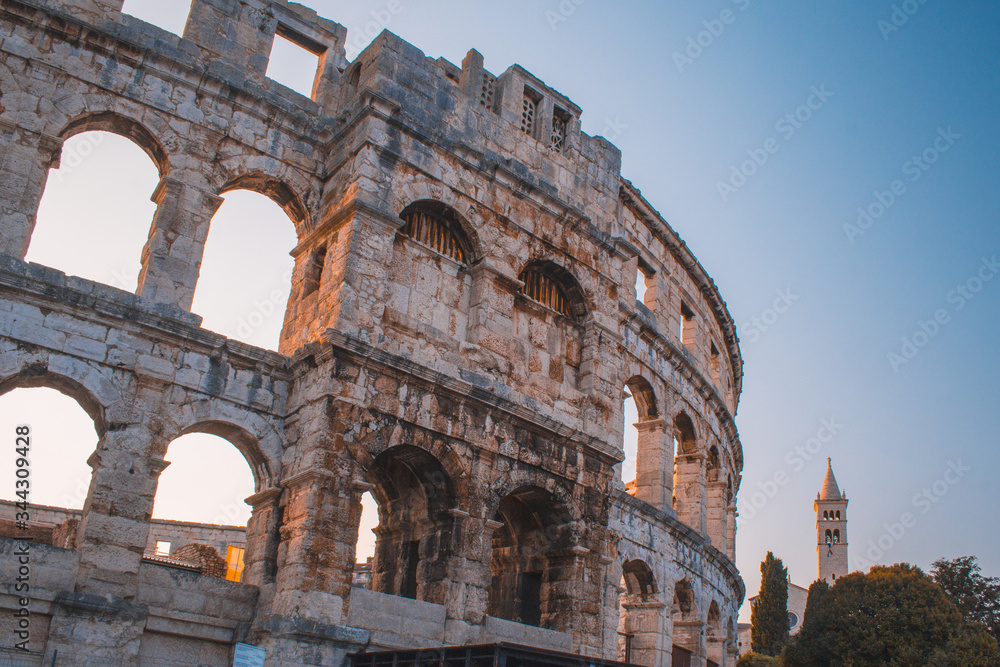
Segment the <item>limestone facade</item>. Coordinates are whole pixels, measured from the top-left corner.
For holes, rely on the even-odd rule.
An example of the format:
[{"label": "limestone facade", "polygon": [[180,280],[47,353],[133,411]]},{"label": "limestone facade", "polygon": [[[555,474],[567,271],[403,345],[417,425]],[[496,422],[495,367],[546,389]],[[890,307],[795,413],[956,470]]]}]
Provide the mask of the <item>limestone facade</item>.
[{"label": "limestone facade", "polygon": [[[236,640],[267,648],[269,665],[339,665],[348,651],[510,641],[657,666],[670,665],[676,647],[696,665],[735,664],[735,620],[745,589],[734,564],[735,504],[744,459],[734,421],[743,368],[732,319],[710,277],[675,232],[620,172],[620,153],[609,141],[580,132],[580,108],[517,65],[494,77],[474,50],[458,65],[432,58],[387,31],[348,63],[345,28],[284,0],[194,0],[182,38],[120,13],[122,0],[1,0],[0,28],[0,391],[46,385],[74,397],[93,419],[99,438],[88,495],[72,550],[35,545],[37,650],[82,664],[223,664]],[[135,295],[24,261],[44,183],[67,137],[94,129],[134,140],[160,168],[155,210]],[[141,559],[151,536],[150,511],[168,443],[191,431],[221,435],[243,452],[255,475],[242,584],[170,570]],[[258,349],[205,330],[190,308],[210,223],[224,193],[238,188],[264,193],[282,206],[298,234],[292,288],[278,352]],[[320,55],[310,99],[264,76],[275,34]],[[362,495],[370,490],[379,502],[380,525],[369,590],[351,587]],[[624,388],[639,407],[637,477],[627,492],[621,476]],[[10,581],[12,542],[0,540],[0,581]],[[648,289],[637,303],[634,284],[640,273]],[[12,595],[0,585],[0,606],[12,607]]]}]

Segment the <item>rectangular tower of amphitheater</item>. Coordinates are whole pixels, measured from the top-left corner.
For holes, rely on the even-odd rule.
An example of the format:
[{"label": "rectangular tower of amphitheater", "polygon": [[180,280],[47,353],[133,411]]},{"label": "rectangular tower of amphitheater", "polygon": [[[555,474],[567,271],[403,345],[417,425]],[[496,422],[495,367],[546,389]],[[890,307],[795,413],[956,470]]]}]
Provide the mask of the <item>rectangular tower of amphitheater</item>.
[{"label": "rectangular tower of amphitheater", "polygon": [[[94,420],[99,438],[87,501],[69,536],[31,542],[31,654],[46,664],[128,665],[225,665],[238,641],[267,649],[267,665],[343,665],[354,653],[509,642],[650,666],[735,665],[735,621],[745,590],[734,564],[735,500],[744,461],[734,421],[743,370],[733,322],[713,281],[676,233],[620,173],[620,152],[606,140],[581,132],[579,107],[517,65],[492,75],[474,50],[457,66],[384,32],[351,63],[345,57],[346,28],[285,0],[193,0],[182,38],[121,13],[122,0],[0,0],[0,394],[21,387],[52,387],[76,399]],[[84,131],[111,131],[133,140],[156,162],[161,178],[137,291],[130,293],[24,261],[46,177],[67,138]],[[282,205],[298,235],[294,274],[278,352],[258,349],[205,330],[190,309],[209,226],[224,191],[258,191]],[[239,584],[145,557],[154,494],[168,442],[191,430],[220,434],[240,449],[255,473],[243,579]],[[320,55],[312,95],[306,98],[264,76],[276,34]],[[369,586],[352,586],[361,496],[369,490],[380,503],[381,522]],[[10,650],[14,633],[16,540],[0,539],[0,644]],[[622,483],[624,389],[634,396],[639,414],[637,479]],[[640,273],[648,288],[638,303],[633,285]]]}]

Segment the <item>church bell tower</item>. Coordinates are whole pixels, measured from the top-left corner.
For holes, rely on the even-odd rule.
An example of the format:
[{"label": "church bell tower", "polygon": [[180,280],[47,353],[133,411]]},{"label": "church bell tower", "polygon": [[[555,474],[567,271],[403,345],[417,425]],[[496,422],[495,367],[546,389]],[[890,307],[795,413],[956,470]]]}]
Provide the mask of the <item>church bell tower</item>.
[{"label": "church bell tower", "polygon": [[814,502],[814,508],[816,512],[818,569],[818,576],[832,585],[836,579],[848,573],[847,505],[848,501],[839,488],[833,473],[830,458],[823,485]]}]

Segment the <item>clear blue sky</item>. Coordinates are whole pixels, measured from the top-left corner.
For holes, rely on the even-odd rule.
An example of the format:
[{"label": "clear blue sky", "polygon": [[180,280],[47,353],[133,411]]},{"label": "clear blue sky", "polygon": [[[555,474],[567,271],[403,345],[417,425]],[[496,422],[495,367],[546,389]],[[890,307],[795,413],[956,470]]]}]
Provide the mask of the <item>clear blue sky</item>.
[{"label": "clear blue sky", "polygon": [[[477,48],[494,74],[517,62],[583,107],[584,132],[611,135],[623,153],[623,171],[684,238],[717,283],[738,325],[745,364],[744,390],[737,418],[745,453],[737,559],[751,595],[759,585],[759,563],[769,549],[784,559],[793,581],[805,586],[817,576],[812,500],[821,485],[827,455],[850,499],[849,539],[852,564],[875,543],[891,544],[874,562],[909,561],[925,568],[937,557],[977,554],[987,574],[1000,576],[1000,538],[997,533],[995,471],[1000,468],[997,329],[1000,324],[1000,268],[988,261],[1000,252],[1000,128],[996,122],[1000,91],[1000,7],[996,3],[934,0],[901,2],[893,24],[893,2],[802,3],[717,0],[703,3],[616,3],[591,0],[498,3],[418,0],[341,2],[313,0],[306,3],[349,29],[350,58],[377,28],[386,27],[427,53],[459,64],[469,48]],[[126,8],[169,25],[176,10],[150,0],[128,0]],[[820,433],[825,418],[836,433],[805,459],[794,452]],[[885,527],[909,511],[914,525],[887,537]],[[753,508],[748,502],[777,478],[775,493]],[[276,66],[275,76],[301,77],[301,71]],[[859,207],[874,214],[858,225]],[[934,502],[915,498],[927,488]],[[740,166],[750,177],[732,179]],[[280,275],[282,257],[268,276]],[[277,213],[273,225],[288,225]]]}]

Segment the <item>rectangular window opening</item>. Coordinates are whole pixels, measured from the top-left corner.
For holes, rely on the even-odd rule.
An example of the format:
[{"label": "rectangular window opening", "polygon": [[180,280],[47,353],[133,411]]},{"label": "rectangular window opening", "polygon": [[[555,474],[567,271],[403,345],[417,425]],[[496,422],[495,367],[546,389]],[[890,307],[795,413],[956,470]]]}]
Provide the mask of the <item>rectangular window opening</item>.
[{"label": "rectangular window opening", "polygon": [[164,557],[170,556],[171,542],[167,541],[156,541],[154,553],[155,556]]},{"label": "rectangular window opening", "polygon": [[313,97],[315,83],[319,74],[321,60],[325,52],[325,47],[304,36],[297,34],[279,23],[274,39],[266,73],[267,77],[307,97]]},{"label": "rectangular window opening", "polygon": [[241,580],[244,567],[244,548],[231,545],[229,545],[227,551],[226,562],[227,566],[226,575],[226,580],[239,583]]},{"label": "rectangular window opening", "polygon": [[525,86],[522,106],[521,131],[530,136],[535,136],[537,121],[537,114],[539,105],[541,101],[541,96],[537,93]]},{"label": "rectangular window opening", "polygon": [[180,2],[165,2],[161,0],[125,0],[122,10],[122,14],[127,14],[158,27],[178,36],[182,36],[189,16],[190,3]]},{"label": "rectangular window opening", "polygon": [[552,132],[550,142],[550,148],[558,152],[565,151],[567,136],[571,118],[568,112],[560,108],[556,107],[553,115],[552,126]]},{"label": "rectangular window opening", "polygon": [[680,342],[686,346],[692,346],[695,342],[695,324],[694,320],[695,316],[694,312],[682,300],[680,312]]}]

